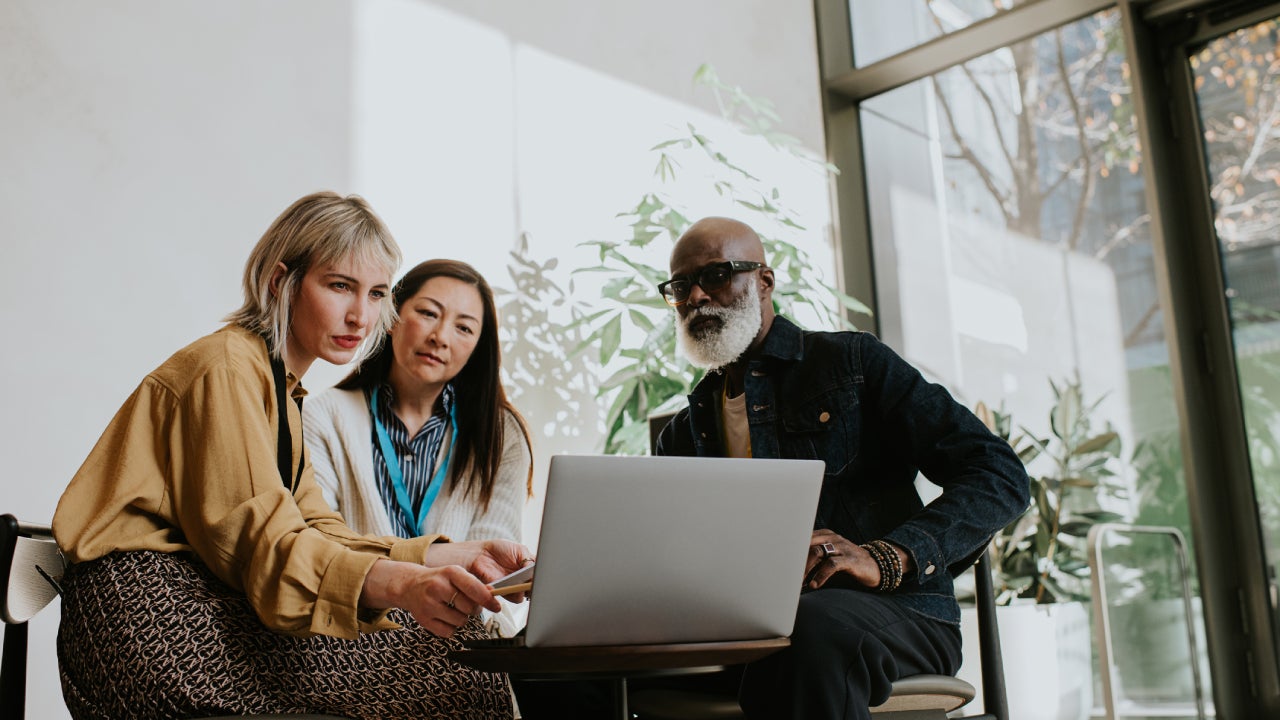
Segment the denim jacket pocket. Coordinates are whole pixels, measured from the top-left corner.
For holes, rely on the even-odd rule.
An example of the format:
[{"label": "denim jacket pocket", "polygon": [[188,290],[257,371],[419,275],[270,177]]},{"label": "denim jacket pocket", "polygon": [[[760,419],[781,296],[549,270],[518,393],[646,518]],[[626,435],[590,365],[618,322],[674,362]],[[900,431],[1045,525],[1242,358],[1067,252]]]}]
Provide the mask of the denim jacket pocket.
[{"label": "denim jacket pocket", "polygon": [[826,460],[826,476],[839,475],[857,458],[859,430],[859,408],[857,395],[852,385],[843,385],[811,394],[782,408],[780,420],[788,444],[805,456]]}]

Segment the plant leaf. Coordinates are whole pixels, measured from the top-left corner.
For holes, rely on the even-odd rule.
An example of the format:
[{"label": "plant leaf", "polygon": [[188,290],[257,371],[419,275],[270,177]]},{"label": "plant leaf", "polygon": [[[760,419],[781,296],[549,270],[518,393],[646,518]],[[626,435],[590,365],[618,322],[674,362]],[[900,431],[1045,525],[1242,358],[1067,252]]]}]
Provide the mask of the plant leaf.
[{"label": "plant leaf", "polygon": [[1086,454],[1101,451],[1119,440],[1119,434],[1113,431],[1095,436],[1079,444],[1075,449],[1076,454]]},{"label": "plant leaf", "polygon": [[600,334],[600,340],[601,344],[600,353],[600,364],[607,364],[613,357],[619,346],[621,339],[621,332],[622,326],[621,319],[621,315],[615,315],[604,327]]}]

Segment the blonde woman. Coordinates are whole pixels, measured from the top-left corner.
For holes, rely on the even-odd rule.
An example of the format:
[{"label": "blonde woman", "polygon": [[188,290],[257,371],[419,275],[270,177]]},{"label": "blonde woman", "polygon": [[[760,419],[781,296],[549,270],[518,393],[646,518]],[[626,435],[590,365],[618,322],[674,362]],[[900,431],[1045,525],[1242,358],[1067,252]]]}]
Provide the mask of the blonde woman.
[{"label": "blonde woman", "polygon": [[450,636],[484,634],[474,613],[501,608],[485,583],[523,565],[528,549],[508,539],[450,543],[433,536],[402,540],[358,535],[327,505],[303,453],[301,378],[316,359],[345,364],[382,336],[395,314],[386,297],[401,253],[386,228],[362,198],[317,192],[293,203],[267,230],[247,261],[244,279],[245,303],[222,329],[182,349],[145,378],[114,418],[58,503],[52,529],[71,564],[65,576],[58,647],[64,694],[73,717],[176,718],[226,714],[322,712],[354,718],[448,717],[507,718],[512,715],[508,687],[503,676],[472,672],[444,660]]}]

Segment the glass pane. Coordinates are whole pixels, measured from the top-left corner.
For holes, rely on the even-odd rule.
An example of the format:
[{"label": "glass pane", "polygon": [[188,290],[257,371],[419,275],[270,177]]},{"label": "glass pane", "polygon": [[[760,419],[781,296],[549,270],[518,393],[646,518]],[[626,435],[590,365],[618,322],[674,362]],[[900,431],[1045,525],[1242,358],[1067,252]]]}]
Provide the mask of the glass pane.
[{"label": "glass pane", "polygon": [[[1091,592],[1083,538],[1090,524],[1109,518],[1140,525],[1173,525],[1191,539],[1168,347],[1159,297],[1120,15],[1111,10],[1005,48],[861,104],[880,326],[886,340],[970,407],[982,403],[993,409],[1018,448],[1042,447],[1028,465],[1039,500],[1028,520],[997,536],[997,583],[1003,604],[1037,603],[1062,612],[1057,657],[1037,658],[1023,635],[1003,629],[1011,694],[1024,684],[1037,691],[1013,717],[1039,717],[1047,693],[1062,717],[1079,717],[1103,702],[1089,681],[1089,622],[1064,619],[1086,617]],[[1131,637],[1124,659],[1162,653],[1158,643]],[[1018,668],[1057,668],[1025,682],[1013,681]]]},{"label": "glass pane", "polygon": [[849,0],[850,19],[855,60],[855,66],[864,66],[911,48],[941,35],[955,31],[1024,3],[1029,0],[896,0],[889,2],[882,0]]},{"label": "glass pane", "polygon": [[[1274,584],[1280,556],[1280,277],[1280,115],[1280,62],[1277,58],[1278,21],[1273,19],[1216,39],[1190,58],[1204,136],[1215,225],[1222,265],[1253,478],[1270,578]],[[1272,627],[1280,626],[1280,616]]]},{"label": "glass pane", "polygon": [[1127,719],[1151,717],[1194,717],[1189,710],[1196,706],[1196,670],[1198,666],[1201,689],[1209,685],[1207,646],[1202,625],[1187,622],[1189,608],[1192,619],[1201,615],[1200,598],[1191,598],[1190,609],[1184,599],[1182,566],[1173,534],[1152,529],[1138,533],[1115,528],[1097,536],[1097,555],[1105,588],[1104,597],[1113,652],[1111,658],[1116,716]]}]

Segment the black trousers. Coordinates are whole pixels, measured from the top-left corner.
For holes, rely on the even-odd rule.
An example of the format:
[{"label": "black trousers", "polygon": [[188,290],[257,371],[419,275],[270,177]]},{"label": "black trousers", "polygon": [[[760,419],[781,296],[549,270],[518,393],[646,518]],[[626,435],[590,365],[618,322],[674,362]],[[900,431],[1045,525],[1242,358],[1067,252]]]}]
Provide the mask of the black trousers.
[{"label": "black trousers", "polygon": [[886,597],[859,590],[832,588],[802,594],[790,647],[745,667],[738,698],[747,718],[870,720],[869,706],[878,705],[887,700],[893,682],[902,677],[924,673],[954,675],[961,662],[960,628],[912,613]]}]

